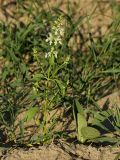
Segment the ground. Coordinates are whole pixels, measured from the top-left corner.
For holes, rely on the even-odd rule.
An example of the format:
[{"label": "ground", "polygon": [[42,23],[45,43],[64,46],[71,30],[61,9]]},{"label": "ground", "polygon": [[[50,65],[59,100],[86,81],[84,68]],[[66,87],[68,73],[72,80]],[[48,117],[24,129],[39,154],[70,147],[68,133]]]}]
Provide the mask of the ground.
[{"label": "ground", "polygon": [[109,146],[105,147],[101,147],[97,148],[92,146],[91,145],[87,146],[80,144],[72,144],[64,142],[59,142],[56,144],[58,145],[52,144],[49,146],[40,146],[36,148],[33,147],[28,149],[19,148],[13,149],[6,154],[4,155],[1,154],[1,160],[44,160],[42,159],[47,160],[114,160],[115,156],[119,153],[120,149],[117,147],[111,147]]}]

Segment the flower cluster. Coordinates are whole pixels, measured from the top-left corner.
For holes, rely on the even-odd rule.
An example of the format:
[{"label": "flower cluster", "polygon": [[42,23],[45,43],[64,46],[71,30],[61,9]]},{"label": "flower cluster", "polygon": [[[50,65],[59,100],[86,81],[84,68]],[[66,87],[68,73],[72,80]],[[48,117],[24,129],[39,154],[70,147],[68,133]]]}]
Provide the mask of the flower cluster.
[{"label": "flower cluster", "polygon": [[64,34],[63,22],[63,18],[61,15],[54,23],[52,26],[51,31],[48,35],[48,39],[47,37],[46,42],[48,42],[50,46],[50,51],[45,54],[45,58],[50,57],[52,56],[50,55],[54,55],[56,59],[58,54],[58,49],[59,45],[62,45],[62,37]]}]

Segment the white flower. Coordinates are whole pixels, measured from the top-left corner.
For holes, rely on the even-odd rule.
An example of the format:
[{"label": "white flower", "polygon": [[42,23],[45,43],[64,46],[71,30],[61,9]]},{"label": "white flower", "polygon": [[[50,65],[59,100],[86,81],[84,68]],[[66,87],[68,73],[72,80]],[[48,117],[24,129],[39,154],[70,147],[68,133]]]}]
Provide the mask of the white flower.
[{"label": "white flower", "polygon": [[45,53],[45,58],[51,57],[51,55],[54,55],[56,59],[58,54],[58,51],[55,50],[53,46],[50,51],[50,52]]},{"label": "white flower", "polygon": [[47,43],[48,41],[51,46],[54,40],[54,37],[53,37],[52,33],[49,33],[49,35],[47,39],[46,40]]},{"label": "white flower", "polygon": [[45,54],[45,58],[51,57],[51,55],[54,55],[56,59],[58,54],[58,49],[59,45],[62,45],[62,37],[64,34],[63,22],[63,18],[61,15],[54,23],[51,28],[51,32],[49,33],[47,38],[46,41],[47,42],[48,42],[50,46],[50,50],[49,52]]},{"label": "white flower", "polygon": [[48,58],[48,53],[45,53],[45,58]]},{"label": "white flower", "polygon": [[57,58],[58,52],[56,51],[54,51],[55,58]]}]

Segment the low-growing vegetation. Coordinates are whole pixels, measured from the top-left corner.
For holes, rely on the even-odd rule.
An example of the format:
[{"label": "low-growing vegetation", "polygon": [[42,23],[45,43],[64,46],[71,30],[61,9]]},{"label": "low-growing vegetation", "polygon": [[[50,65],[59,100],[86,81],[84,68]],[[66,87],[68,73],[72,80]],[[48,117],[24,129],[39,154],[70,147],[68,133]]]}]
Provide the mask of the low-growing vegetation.
[{"label": "low-growing vegetation", "polygon": [[[0,139],[1,143],[6,143],[29,146],[54,142],[57,139],[63,138],[66,139],[75,139],[79,143],[90,144],[88,143],[101,144],[109,144],[120,145],[120,105],[117,104],[110,107],[108,100],[102,107],[97,103],[100,99],[114,92],[119,90],[120,80],[120,24],[120,4],[113,0],[107,2],[111,11],[112,11],[111,20],[106,32],[103,33],[96,36],[91,25],[91,18],[94,14],[94,9],[90,15],[76,15],[74,9],[70,8],[68,1],[67,13],[59,8],[52,8],[46,0],[38,1],[16,0],[15,4],[17,7],[17,17],[25,17],[27,22],[17,20],[15,21],[0,21],[0,30],[1,34],[0,47],[1,66],[0,73],[0,132],[1,134]],[[71,128],[70,122],[73,122],[72,126],[73,130]],[[99,8],[99,4],[96,2],[97,8]]]}]

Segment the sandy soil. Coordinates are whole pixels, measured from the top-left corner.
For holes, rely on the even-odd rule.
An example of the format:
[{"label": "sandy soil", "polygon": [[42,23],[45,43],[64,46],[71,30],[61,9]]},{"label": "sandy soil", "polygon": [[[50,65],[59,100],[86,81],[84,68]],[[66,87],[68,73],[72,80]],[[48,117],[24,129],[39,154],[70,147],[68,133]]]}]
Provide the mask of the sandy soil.
[{"label": "sandy soil", "polygon": [[62,142],[63,143],[58,143],[58,145],[52,144],[49,146],[40,146],[37,148],[24,149],[20,148],[14,149],[5,154],[1,155],[1,160],[114,160],[115,156],[120,152],[120,148],[114,147],[115,148],[109,147],[102,147],[96,148],[90,145],[88,146],[76,144],[78,145],[76,145],[64,143]]}]

